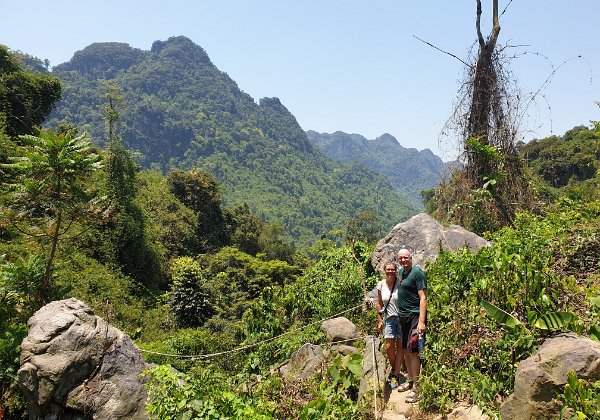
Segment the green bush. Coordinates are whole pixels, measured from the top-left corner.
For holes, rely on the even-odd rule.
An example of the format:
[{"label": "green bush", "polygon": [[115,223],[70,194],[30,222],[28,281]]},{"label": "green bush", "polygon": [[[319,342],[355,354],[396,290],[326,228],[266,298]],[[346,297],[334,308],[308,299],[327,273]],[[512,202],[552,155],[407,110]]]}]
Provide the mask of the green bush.
[{"label": "green bush", "polygon": [[[573,269],[584,259],[596,258],[595,248],[581,245],[596,242],[599,230],[600,202],[578,204],[565,202],[543,217],[526,214],[519,214],[513,227],[503,229],[492,237],[493,245],[475,254],[465,251],[450,253],[442,252],[435,263],[428,265],[428,337],[427,362],[422,372],[422,406],[447,412],[455,401],[471,400],[490,413],[497,413],[500,402],[512,392],[514,384],[514,374],[519,361],[531,355],[552,329],[571,329],[577,332],[588,331],[598,321],[589,296],[598,296],[598,284],[590,270]],[[522,322],[511,327],[498,324],[499,317],[490,316],[490,304],[484,311],[485,302],[490,302],[509,317]],[[574,272],[582,274],[580,279],[575,279]]]}]

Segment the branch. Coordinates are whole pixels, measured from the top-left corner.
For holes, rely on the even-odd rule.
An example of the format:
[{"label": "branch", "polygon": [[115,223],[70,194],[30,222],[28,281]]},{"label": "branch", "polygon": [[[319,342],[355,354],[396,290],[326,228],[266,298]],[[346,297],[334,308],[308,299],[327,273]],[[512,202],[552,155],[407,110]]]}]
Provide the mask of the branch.
[{"label": "branch", "polygon": [[504,15],[504,14],[512,2],[514,0],[510,0],[500,15],[500,16]]},{"label": "branch", "polygon": [[480,23],[482,11],[481,2],[481,0],[477,0],[477,7],[476,16],[477,14],[476,21],[476,26],[479,43],[481,48],[485,47],[485,42],[483,36],[481,32],[481,28]]},{"label": "branch", "polygon": [[91,224],[88,224],[86,228],[85,228],[81,231],[73,235],[67,237],[63,237],[62,239],[63,241],[68,240],[72,240],[78,237],[79,237],[90,230],[90,229],[94,227],[94,225],[90,223]]},{"label": "branch", "polygon": [[500,26],[498,12],[498,0],[493,0],[493,26],[492,30],[490,34],[490,38],[488,44],[491,47],[492,51],[495,47],[500,30]]},{"label": "branch", "polygon": [[441,52],[451,56],[451,57],[455,58],[461,62],[466,66],[470,68],[471,66],[460,58],[453,54],[443,50],[428,42],[421,39],[414,35],[413,36],[413,37],[422,42]]},{"label": "branch", "polygon": [[355,244],[354,240],[353,239],[351,246],[351,250],[352,256],[358,265],[362,286],[364,294],[363,307],[363,312],[367,312],[367,306],[368,298],[365,280],[363,270],[362,263],[356,256],[354,248]]},{"label": "branch", "polygon": [[23,234],[36,238],[44,237],[48,237],[51,235],[45,234],[33,233],[28,231],[25,229],[19,227],[17,223],[18,222],[12,222],[11,225],[13,227],[18,231]]}]

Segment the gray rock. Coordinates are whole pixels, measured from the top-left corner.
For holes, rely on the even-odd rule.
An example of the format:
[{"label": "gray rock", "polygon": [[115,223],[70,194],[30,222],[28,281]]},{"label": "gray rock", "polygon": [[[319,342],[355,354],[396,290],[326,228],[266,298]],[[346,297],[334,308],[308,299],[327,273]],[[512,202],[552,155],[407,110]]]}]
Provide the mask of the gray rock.
[{"label": "gray rock", "polygon": [[396,252],[403,248],[409,249],[413,256],[413,265],[424,266],[425,262],[433,262],[439,254],[440,248],[447,251],[455,251],[465,247],[472,252],[478,252],[482,247],[491,246],[490,242],[471,232],[457,225],[453,225],[446,228],[427,214],[423,213],[414,216],[405,222],[397,224],[376,246],[371,258],[371,265],[380,272],[382,272],[384,263],[391,259],[395,259]]},{"label": "gray rock", "polygon": [[[377,387],[377,391],[384,389],[385,384],[386,358],[380,350],[380,338],[370,336],[366,338],[365,349],[363,355],[363,368],[359,388],[359,400],[368,394],[372,395],[374,387]],[[373,353],[373,346],[375,350]]]},{"label": "gray rock", "polygon": [[139,350],[130,338],[95,315],[92,310],[81,301],[72,298],[65,300],[52,302],[37,311],[28,321],[29,332],[22,344],[18,382],[29,401],[30,419],[56,419],[146,419],[145,406],[147,396],[142,384],[140,373],[149,367],[143,360]]},{"label": "gray rock", "polygon": [[490,417],[483,413],[479,407],[475,405],[472,406],[460,405],[455,407],[451,413],[445,418],[448,420],[486,420]]},{"label": "gray rock", "polygon": [[348,344],[351,344],[355,339],[359,338],[359,333],[357,328],[351,321],[344,317],[339,317],[328,320],[322,322],[321,329],[325,334],[329,342],[335,342],[344,341]]},{"label": "gray rock", "polygon": [[331,351],[330,349],[331,354],[336,355],[346,356],[346,355],[350,354],[361,353],[360,352],[356,347],[343,344],[337,344],[332,346],[331,347]]},{"label": "gray rock", "polygon": [[514,391],[500,408],[501,418],[514,420],[545,419],[559,418],[561,405],[556,396],[563,393],[568,371],[574,371],[578,378],[591,382],[600,380],[600,343],[587,338],[568,333],[559,335],[545,341],[536,354],[521,362],[517,368]]},{"label": "gray rock", "polygon": [[279,366],[279,371],[282,376],[287,377],[292,376],[305,379],[312,376],[316,372],[320,370],[325,360],[325,356],[323,350],[320,346],[307,343],[291,355],[290,359],[286,360],[283,364]]}]

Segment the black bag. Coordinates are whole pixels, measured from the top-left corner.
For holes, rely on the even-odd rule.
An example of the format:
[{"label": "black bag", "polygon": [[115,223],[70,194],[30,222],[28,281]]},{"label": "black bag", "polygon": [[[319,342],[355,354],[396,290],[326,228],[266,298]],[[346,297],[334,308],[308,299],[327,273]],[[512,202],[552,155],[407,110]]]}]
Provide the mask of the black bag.
[{"label": "black bag", "polygon": [[407,313],[399,313],[398,317],[398,321],[400,324],[404,324],[408,323],[414,318],[414,314],[413,314],[409,312]]}]

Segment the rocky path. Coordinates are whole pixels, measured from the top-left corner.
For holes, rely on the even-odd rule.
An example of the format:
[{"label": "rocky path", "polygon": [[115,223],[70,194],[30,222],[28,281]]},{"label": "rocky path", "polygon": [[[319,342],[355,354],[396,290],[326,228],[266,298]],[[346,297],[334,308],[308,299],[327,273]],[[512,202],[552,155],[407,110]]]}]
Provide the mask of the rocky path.
[{"label": "rocky path", "polygon": [[[405,402],[406,397],[411,393],[410,391],[400,392],[397,390],[392,390],[386,385],[384,397],[384,408],[379,419],[384,420],[440,420],[444,419],[449,420],[488,420],[487,416],[483,414],[479,408],[474,406],[464,406],[460,405],[455,407],[454,410],[445,417],[439,414],[426,413],[422,411],[417,403],[411,404]],[[400,381],[401,385],[406,379],[401,376]]]},{"label": "rocky path", "polygon": [[[400,392],[396,389],[392,390],[386,385],[384,397],[385,406],[382,415],[382,420],[402,420],[414,418],[415,419],[419,417],[413,417],[418,410],[418,404],[410,404],[405,402],[405,398],[412,392],[410,391]],[[402,384],[406,380],[405,377],[400,377],[400,383]]]}]

